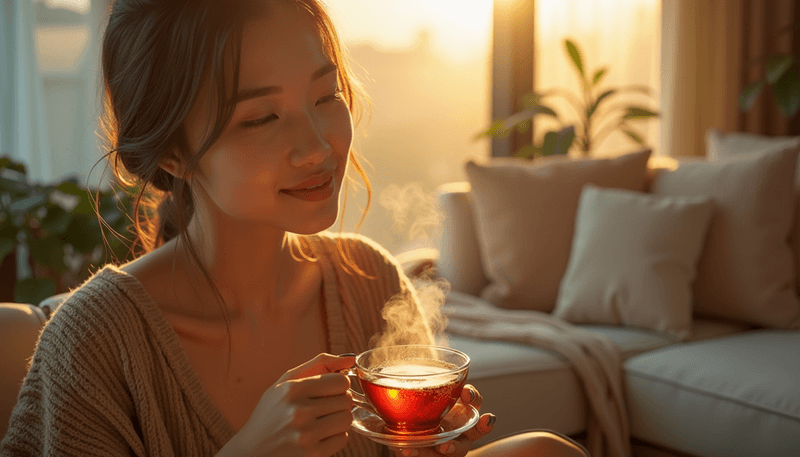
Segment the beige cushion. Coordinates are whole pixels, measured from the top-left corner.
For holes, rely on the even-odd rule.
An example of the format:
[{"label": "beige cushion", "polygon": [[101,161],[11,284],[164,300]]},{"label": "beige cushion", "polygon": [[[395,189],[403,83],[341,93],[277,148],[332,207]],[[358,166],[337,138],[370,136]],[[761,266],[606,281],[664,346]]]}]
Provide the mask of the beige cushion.
[{"label": "beige cushion", "polygon": [[651,150],[644,150],[613,159],[545,161],[543,165],[537,165],[537,161],[520,161],[517,165],[508,163],[481,165],[469,161],[465,169],[473,192],[473,209],[484,271],[490,283],[481,291],[481,296],[497,306],[513,309],[532,309],[549,313],[554,308],[560,282],[568,263],[576,212],[581,191],[585,184],[642,191],[645,185],[646,167]]},{"label": "beige cushion", "polygon": [[679,344],[635,356],[625,362],[627,404],[632,437],[696,456],[719,456],[742,457],[761,456],[790,457],[800,455],[800,414],[800,366],[797,362],[797,355],[800,350],[800,332],[760,330],[688,344]]},{"label": "beige cushion", "polygon": [[[775,137],[746,133],[725,133],[715,129],[709,129],[706,136],[706,144],[709,158],[713,160],[747,153],[777,151],[788,148],[800,148],[800,136],[791,137],[787,136]],[[800,221],[799,217],[800,211],[800,171],[795,171],[794,210],[793,229],[791,233],[790,241],[794,254],[796,277],[796,288],[800,293]],[[800,164],[797,169],[800,170]]]},{"label": "beige cushion", "polygon": [[690,336],[692,317],[691,285],[696,275],[696,265],[709,224],[713,206],[709,197],[685,197],[659,196],[587,185],[583,190],[577,215],[575,231],[568,267],[560,286],[559,296],[553,314],[573,323],[596,323],[628,326],[660,331],[682,340]]},{"label": "beige cushion", "polygon": [[795,277],[792,254],[788,241],[792,220],[792,185],[798,154],[797,149],[775,152],[755,153],[736,158],[681,163],[675,171],[662,171],[653,182],[652,193],[660,195],[692,195],[713,197],[715,204],[715,211],[710,224],[709,233],[699,260],[697,278],[693,286],[694,308],[698,314],[776,328],[800,328],[800,304],[794,288]]}]

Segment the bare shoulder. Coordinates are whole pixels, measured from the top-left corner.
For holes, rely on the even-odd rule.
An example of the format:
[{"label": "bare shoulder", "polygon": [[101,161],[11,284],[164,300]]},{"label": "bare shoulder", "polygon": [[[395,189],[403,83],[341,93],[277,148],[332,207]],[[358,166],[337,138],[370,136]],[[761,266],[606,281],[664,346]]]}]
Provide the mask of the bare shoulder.
[{"label": "bare shoulder", "polygon": [[174,302],[174,297],[168,297],[163,295],[169,291],[174,291],[175,279],[175,271],[173,267],[170,245],[164,245],[126,264],[119,267],[120,270],[134,277],[145,289],[154,301],[160,306],[165,303],[169,303]]}]

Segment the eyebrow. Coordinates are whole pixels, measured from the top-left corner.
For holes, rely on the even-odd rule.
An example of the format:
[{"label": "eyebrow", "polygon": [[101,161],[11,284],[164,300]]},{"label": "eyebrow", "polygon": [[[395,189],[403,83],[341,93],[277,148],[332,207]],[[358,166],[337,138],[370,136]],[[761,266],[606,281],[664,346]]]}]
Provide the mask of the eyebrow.
[{"label": "eyebrow", "polygon": [[[234,96],[230,102],[231,105],[235,105],[241,102],[255,98],[262,97],[282,92],[282,88],[278,86],[267,86],[263,87],[243,90],[238,92],[235,97]],[[312,73],[310,81],[313,82],[318,80],[330,73],[337,70],[338,66],[333,63],[328,63]]]}]

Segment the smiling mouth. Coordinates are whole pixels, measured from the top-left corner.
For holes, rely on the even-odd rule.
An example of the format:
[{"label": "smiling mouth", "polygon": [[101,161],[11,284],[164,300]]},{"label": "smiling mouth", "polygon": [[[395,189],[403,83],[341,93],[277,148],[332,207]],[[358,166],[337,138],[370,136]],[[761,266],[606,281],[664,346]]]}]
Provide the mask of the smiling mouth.
[{"label": "smiling mouth", "polygon": [[303,200],[312,201],[320,201],[328,198],[333,194],[334,188],[334,178],[332,176],[325,182],[318,185],[299,189],[284,189],[279,192],[282,194]]}]

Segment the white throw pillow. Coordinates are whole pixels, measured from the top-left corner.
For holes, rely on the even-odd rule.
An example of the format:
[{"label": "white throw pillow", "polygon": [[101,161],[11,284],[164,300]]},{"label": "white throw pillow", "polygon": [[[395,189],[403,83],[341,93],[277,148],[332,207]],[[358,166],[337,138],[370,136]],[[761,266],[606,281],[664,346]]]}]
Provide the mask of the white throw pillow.
[{"label": "white throw pillow", "polygon": [[[734,157],[749,153],[774,152],[789,148],[795,148],[800,149],[800,136],[783,136],[777,137],[746,133],[726,133],[716,129],[708,129],[706,136],[706,142],[708,157],[712,160],[723,158]],[[790,244],[793,248],[796,276],[795,288],[800,294],[800,158],[795,174],[794,207],[793,227],[790,238]]]},{"label": "white throw pillow", "polygon": [[519,159],[515,161],[498,160],[484,166],[470,161],[466,166],[466,174],[471,185],[473,211],[483,267],[489,283],[481,292],[481,297],[502,308],[523,309],[551,312],[555,304],[560,283],[567,265],[580,193],[585,184],[642,191],[646,183],[647,162],[651,151],[647,149],[612,159],[557,160],[531,161]]},{"label": "white throw pillow", "polygon": [[713,210],[713,202],[707,197],[654,196],[646,193],[600,188],[587,184],[581,196],[569,263],[560,287],[558,299],[553,314],[570,322],[620,325],[643,328],[669,334],[680,340],[690,337],[692,318],[691,285],[696,275],[696,266]]},{"label": "white throw pillow", "polygon": [[775,328],[800,328],[800,302],[795,290],[794,262],[788,241],[793,219],[793,180],[799,153],[795,148],[781,151],[754,153],[712,161],[701,160],[681,163],[676,170],[660,172],[653,181],[652,192],[658,195],[710,196],[715,201],[715,209],[709,228],[709,233],[699,260],[697,276],[693,288],[695,314]]}]

